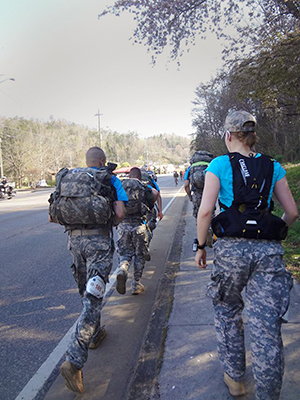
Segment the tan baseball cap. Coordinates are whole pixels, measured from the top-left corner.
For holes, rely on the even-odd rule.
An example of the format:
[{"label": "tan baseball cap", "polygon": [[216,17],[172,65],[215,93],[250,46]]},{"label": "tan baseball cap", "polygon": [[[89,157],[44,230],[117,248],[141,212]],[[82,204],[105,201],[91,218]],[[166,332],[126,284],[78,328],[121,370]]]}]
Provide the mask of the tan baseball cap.
[{"label": "tan baseball cap", "polygon": [[[225,126],[225,130],[227,130],[230,132],[254,132],[257,124],[256,120],[254,116],[248,112],[241,110],[237,111],[234,111],[229,114],[226,118],[224,128]],[[245,124],[249,122],[253,122],[252,126],[247,125],[246,127]]]}]

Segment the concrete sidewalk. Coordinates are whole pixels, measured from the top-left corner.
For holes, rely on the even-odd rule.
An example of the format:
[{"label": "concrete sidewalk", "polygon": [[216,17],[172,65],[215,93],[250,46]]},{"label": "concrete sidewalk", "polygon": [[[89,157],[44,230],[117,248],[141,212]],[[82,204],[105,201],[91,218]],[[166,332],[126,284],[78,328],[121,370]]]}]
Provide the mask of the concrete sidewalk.
[{"label": "concrete sidewalk", "polygon": [[[175,282],[174,302],[171,315],[168,324],[168,330],[163,357],[163,361],[158,380],[158,396],[154,397],[163,400],[218,400],[233,399],[223,381],[223,372],[218,357],[212,303],[210,299],[206,297],[206,287],[209,280],[212,268],[212,250],[208,248],[208,266],[206,270],[198,270],[195,264],[192,249],[193,239],[196,235],[196,227],[195,220],[192,216],[192,206],[189,202],[186,218],[185,233],[183,239],[180,265]],[[283,325],[282,331],[285,348],[285,371],[283,387],[280,400],[300,400],[300,315],[299,311],[300,299],[300,292],[299,285],[295,281],[291,296],[291,302],[288,317],[289,323]],[[249,335],[245,310],[245,322],[247,357],[247,371],[245,377],[245,382],[247,394],[239,399],[255,400],[254,383],[251,371],[251,361],[249,341]]]}]

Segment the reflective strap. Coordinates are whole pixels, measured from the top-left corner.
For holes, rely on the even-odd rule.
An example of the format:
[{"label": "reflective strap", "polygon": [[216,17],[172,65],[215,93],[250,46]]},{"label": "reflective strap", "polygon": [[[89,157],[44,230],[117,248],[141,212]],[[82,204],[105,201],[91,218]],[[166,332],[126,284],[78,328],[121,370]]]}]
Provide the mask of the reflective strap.
[{"label": "reflective strap", "polygon": [[200,162],[196,162],[191,165],[191,167],[199,166],[200,165],[207,166],[210,164],[208,162],[202,161],[198,161]]}]

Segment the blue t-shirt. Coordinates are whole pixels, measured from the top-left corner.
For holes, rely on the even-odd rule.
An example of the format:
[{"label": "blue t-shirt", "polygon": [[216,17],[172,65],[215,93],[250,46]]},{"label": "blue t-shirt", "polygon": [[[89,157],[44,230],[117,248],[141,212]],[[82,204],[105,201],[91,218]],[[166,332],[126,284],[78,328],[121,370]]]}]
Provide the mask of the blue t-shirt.
[{"label": "blue t-shirt", "polygon": [[[212,160],[209,165],[205,172],[209,171],[219,178],[220,182],[219,201],[228,207],[230,207],[234,199],[233,188],[233,176],[231,164],[228,155],[222,155]],[[272,182],[269,196],[268,201],[269,207],[271,200],[273,191],[275,183],[281,179],[285,176],[286,172],[277,161],[274,161],[274,170]],[[256,158],[260,157],[262,153],[257,153],[255,157]]]},{"label": "blue t-shirt", "polygon": [[122,183],[119,178],[118,178],[114,175],[112,175],[111,182],[114,187],[115,187],[117,195],[117,199],[118,201],[122,201],[126,204],[128,201],[128,197],[122,185]]},{"label": "blue t-shirt", "polygon": [[160,189],[158,185],[154,180],[154,179],[151,178],[151,184],[146,185],[151,189],[153,188],[156,189],[159,193],[160,191]]},{"label": "blue t-shirt", "polygon": [[184,175],[184,180],[188,180],[189,179],[189,175],[191,166],[189,166],[186,171]]}]

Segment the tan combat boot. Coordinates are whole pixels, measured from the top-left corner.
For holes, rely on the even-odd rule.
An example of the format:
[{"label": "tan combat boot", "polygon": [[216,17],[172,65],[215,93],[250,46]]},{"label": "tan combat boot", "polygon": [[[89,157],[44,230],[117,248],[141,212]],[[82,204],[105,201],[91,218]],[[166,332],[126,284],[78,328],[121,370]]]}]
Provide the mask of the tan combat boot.
[{"label": "tan combat boot", "polygon": [[89,345],[89,349],[94,349],[98,348],[98,347],[103,340],[106,336],[107,333],[105,328],[106,327],[102,326],[96,338],[91,340],[90,344]]},{"label": "tan combat boot", "polygon": [[78,393],[82,393],[83,392],[82,371],[76,368],[71,362],[67,360],[61,365],[60,370],[61,375],[65,378],[65,383],[68,389],[69,389],[74,392]]},{"label": "tan combat boot", "polygon": [[236,397],[244,395],[246,393],[244,385],[242,382],[238,382],[233,380],[228,374],[224,373],[224,382],[227,386],[231,395],[234,397]]},{"label": "tan combat boot", "polygon": [[141,283],[139,282],[141,281],[132,280],[132,295],[137,295],[144,292],[145,290],[145,286]]}]

